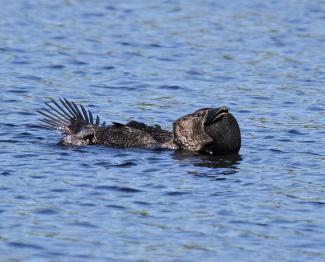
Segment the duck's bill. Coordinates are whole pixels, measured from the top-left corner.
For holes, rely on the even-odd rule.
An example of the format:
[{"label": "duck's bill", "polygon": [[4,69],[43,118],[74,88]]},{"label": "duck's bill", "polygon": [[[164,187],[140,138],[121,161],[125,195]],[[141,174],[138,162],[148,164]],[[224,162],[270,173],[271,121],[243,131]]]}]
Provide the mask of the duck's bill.
[{"label": "duck's bill", "polygon": [[206,117],[206,119],[204,123],[205,126],[210,125],[222,119],[224,115],[228,114],[228,108],[224,106],[220,108],[215,108],[209,109],[208,113]]}]

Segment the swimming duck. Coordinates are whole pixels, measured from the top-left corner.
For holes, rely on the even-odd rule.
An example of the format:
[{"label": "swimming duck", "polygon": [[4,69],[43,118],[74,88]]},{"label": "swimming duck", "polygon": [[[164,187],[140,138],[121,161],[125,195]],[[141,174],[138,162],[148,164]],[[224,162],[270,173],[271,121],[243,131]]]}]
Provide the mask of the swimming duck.
[{"label": "swimming duck", "polygon": [[94,117],[93,113],[82,106],[64,98],[57,100],[52,99],[48,102],[45,102],[46,107],[38,111],[43,117],[41,120],[41,126],[48,129],[57,130],[62,133],[62,138],[60,142],[67,145],[106,145],[112,147],[128,148],[167,149],[176,149],[187,150],[197,152],[207,152],[211,154],[227,154],[238,153],[241,145],[240,128],[234,116],[228,112],[228,107],[212,108],[203,108],[180,118],[173,123],[173,131],[164,130],[159,125],[149,126],[143,123],[135,121],[131,121],[125,124],[114,122],[108,125],[100,120],[98,116]]}]

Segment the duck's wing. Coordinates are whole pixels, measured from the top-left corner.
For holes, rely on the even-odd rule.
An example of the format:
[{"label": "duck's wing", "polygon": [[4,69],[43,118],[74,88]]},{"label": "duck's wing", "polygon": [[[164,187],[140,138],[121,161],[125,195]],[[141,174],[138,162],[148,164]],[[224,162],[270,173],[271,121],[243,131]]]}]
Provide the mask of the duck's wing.
[{"label": "duck's wing", "polygon": [[82,105],[78,105],[73,102],[63,98],[58,100],[50,99],[50,101],[45,103],[46,107],[45,107],[37,111],[42,115],[41,122],[41,127],[54,130],[58,130],[64,134],[75,134],[80,131],[80,129],[89,124],[98,127],[107,125],[105,122],[101,122],[99,116],[94,117],[94,116],[90,110],[86,110]]}]

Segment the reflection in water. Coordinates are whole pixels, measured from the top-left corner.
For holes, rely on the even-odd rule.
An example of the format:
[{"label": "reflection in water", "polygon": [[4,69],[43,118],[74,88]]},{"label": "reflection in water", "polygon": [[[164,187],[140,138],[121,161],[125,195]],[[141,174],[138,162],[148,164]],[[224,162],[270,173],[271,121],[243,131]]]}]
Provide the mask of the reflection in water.
[{"label": "reflection in water", "polygon": [[[235,174],[238,169],[238,165],[242,159],[241,155],[237,154],[227,155],[216,155],[202,154],[186,151],[176,151],[172,158],[179,161],[186,162],[198,167],[205,167],[210,168],[221,169],[218,175],[222,174],[223,175],[228,175]],[[226,168],[226,170],[223,169]]]}]

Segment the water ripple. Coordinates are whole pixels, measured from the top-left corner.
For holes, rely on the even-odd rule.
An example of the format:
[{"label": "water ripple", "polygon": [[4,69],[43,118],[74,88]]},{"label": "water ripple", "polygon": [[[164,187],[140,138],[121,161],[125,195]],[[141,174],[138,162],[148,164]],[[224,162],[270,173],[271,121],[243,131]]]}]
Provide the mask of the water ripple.
[{"label": "water ripple", "polygon": [[[238,257],[244,261],[286,261],[292,258],[301,261],[324,261],[324,170],[325,166],[324,95],[324,5],[319,1],[202,1],[126,1],[35,1],[7,1],[0,8],[0,48],[1,68],[0,173],[1,261],[231,261]],[[39,128],[37,111],[47,99],[63,97],[82,103],[107,122],[136,120],[159,125],[171,131],[173,121],[199,108],[228,106],[239,122],[242,134],[241,155],[213,156],[182,151],[121,149],[98,146],[67,147],[58,144],[60,134]]]}]

